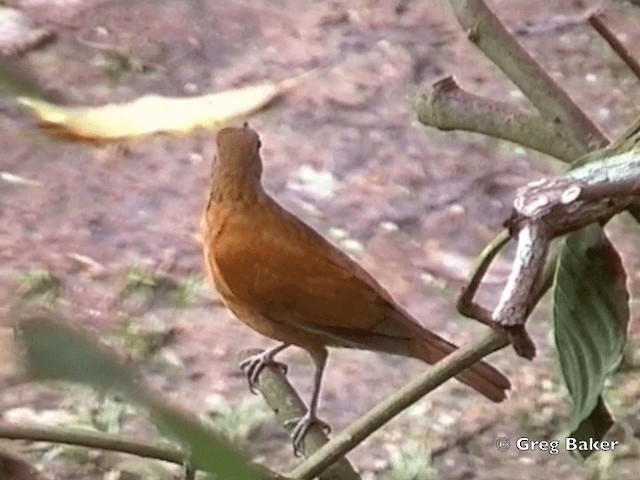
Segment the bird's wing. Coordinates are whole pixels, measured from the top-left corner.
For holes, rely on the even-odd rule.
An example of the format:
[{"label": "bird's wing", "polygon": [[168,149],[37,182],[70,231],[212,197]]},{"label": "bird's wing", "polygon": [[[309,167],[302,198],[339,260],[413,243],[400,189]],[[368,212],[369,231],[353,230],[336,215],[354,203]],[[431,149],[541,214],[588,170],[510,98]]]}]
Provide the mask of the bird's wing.
[{"label": "bird's wing", "polygon": [[294,216],[274,203],[261,212],[254,211],[255,217],[251,219],[231,218],[216,240],[214,255],[217,268],[226,286],[239,301],[250,305],[274,321],[289,323],[310,331],[341,337],[348,333],[366,332],[406,338],[408,332],[402,322],[397,322],[397,315],[388,315],[397,308],[391,297],[369,274],[346,255]]}]

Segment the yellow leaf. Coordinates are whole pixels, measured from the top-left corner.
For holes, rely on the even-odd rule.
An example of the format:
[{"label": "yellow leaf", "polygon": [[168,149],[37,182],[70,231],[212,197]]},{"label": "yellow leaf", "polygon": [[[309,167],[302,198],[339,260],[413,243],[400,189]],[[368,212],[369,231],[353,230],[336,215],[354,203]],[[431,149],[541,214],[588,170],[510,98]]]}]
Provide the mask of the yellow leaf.
[{"label": "yellow leaf", "polygon": [[42,183],[37,181],[32,180],[4,171],[0,171],[0,180],[1,180],[7,183],[20,185],[35,186],[42,186]]},{"label": "yellow leaf", "polygon": [[161,132],[188,132],[198,128],[218,128],[231,121],[263,108],[277,98],[296,86],[309,73],[279,82],[267,82],[260,84],[206,95],[190,97],[167,97],[156,95],[146,95],[128,103],[115,104],[93,107],[72,106],[70,107],[58,105],[39,99],[23,96],[17,98],[17,102],[29,109],[40,122],[64,135],[86,139],[106,140],[140,136]]}]

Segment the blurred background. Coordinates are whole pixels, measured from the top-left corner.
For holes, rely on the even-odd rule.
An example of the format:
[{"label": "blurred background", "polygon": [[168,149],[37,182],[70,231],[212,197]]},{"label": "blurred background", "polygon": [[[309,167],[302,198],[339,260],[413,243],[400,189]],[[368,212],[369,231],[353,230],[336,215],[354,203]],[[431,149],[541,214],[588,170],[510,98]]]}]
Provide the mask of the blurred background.
[{"label": "blurred background", "polygon": [[[70,0],[25,0],[8,2],[54,33],[55,39],[21,58],[50,96],[71,105],[95,105],[132,100],[147,93],[180,96],[204,94],[267,81],[280,81],[316,68],[322,68],[272,106],[248,119],[263,139],[264,185],[281,203],[357,259],[421,322],[460,344],[474,339],[484,328],[455,314],[454,302],[476,256],[506,220],[516,188],[537,177],[562,171],[559,162],[505,142],[465,132],[440,132],[417,123],[409,101],[444,75],[453,74],[465,90],[528,108],[525,97],[468,42],[445,2],[415,1],[190,0],[124,1]],[[223,307],[204,276],[199,240],[199,218],[207,198],[209,173],[215,150],[214,133],[205,131],[107,143],[70,141],[48,134],[7,95],[0,97],[0,170],[28,181],[19,184],[0,179],[0,326],[8,327],[8,306],[19,296],[43,296],[143,365],[146,378],[170,398],[211,421],[260,461],[282,471],[294,464],[287,436],[258,397],[252,396],[237,365],[244,349],[273,345],[235,320]],[[540,350],[534,362],[526,362],[507,349],[490,357],[514,380],[511,400],[496,406],[456,382],[450,382],[385,426],[348,456],[367,479],[512,478],[515,467],[522,478],[536,478],[552,472],[556,478],[638,478],[640,424],[640,384],[632,370],[613,378],[607,399],[626,430],[620,449],[579,464],[565,453],[496,451],[496,438],[526,436],[538,440],[562,438],[570,402],[549,347],[548,302],[543,302],[529,323]],[[640,9],[619,2],[490,0],[488,4],[578,104],[613,139],[638,116],[638,80],[583,19],[589,8],[605,6],[611,27],[640,59]],[[0,419],[29,424],[87,425],[136,437],[152,434],[139,415],[122,401],[76,388],[56,388],[27,382],[0,353]],[[328,364],[320,414],[337,432],[425,368],[420,362],[365,352],[333,351]],[[67,447],[38,444],[19,448],[56,478],[171,478],[176,472],[149,461]],[[611,235],[626,257],[632,292],[638,293],[637,225],[618,220]],[[293,349],[281,357],[290,366],[289,377],[306,399],[311,388],[312,366],[304,351]],[[483,299],[495,302],[511,266],[508,255],[490,273]],[[639,326],[632,315],[631,335],[637,338]],[[139,477],[107,476],[113,471]]]}]

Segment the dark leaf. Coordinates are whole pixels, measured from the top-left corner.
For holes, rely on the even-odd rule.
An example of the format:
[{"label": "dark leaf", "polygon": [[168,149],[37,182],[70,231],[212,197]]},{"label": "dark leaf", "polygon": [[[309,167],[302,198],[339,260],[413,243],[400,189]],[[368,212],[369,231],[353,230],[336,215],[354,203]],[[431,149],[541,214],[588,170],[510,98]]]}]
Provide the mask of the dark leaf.
[{"label": "dark leaf", "polygon": [[[588,417],[583,420],[577,428],[572,432],[571,436],[579,440],[587,439],[591,438],[596,439],[600,438],[610,429],[613,424],[613,419],[604,402],[601,396],[597,400],[596,406],[589,415]],[[591,450],[573,450],[571,454],[587,458],[593,451]]]},{"label": "dark leaf", "polygon": [[[568,236],[563,246],[559,259],[556,273],[554,295],[554,321],[555,337],[562,373],[573,401],[570,436],[575,437],[579,440],[588,438],[601,439],[611,425],[610,415],[601,397],[606,378],[620,362],[626,340],[629,315],[629,295],[626,285],[626,275],[619,255],[599,226],[593,225]],[[590,452],[581,452],[587,456]]]}]

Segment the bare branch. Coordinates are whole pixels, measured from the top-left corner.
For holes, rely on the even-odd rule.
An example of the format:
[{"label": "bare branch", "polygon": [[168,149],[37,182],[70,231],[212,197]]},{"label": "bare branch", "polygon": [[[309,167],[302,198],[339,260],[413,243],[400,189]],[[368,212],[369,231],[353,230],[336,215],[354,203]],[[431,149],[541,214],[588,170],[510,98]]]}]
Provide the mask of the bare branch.
[{"label": "bare branch", "polygon": [[430,92],[417,96],[412,104],[420,123],[443,130],[462,130],[474,132],[510,141],[555,157],[566,162],[573,160],[582,154],[582,150],[567,142],[559,131],[549,127],[549,123],[537,114],[528,112],[509,104],[474,95],[462,89],[453,77],[449,76],[434,83]]},{"label": "bare branch", "polygon": [[[273,410],[279,422],[284,425],[301,417],[307,409],[303,401],[289,382],[281,369],[267,365],[260,375],[258,388],[267,403]],[[357,480],[361,478],[345,457],[338,460],[319,474],[319,478],[323,480]],[[314,425],[308,432],[304,439],[303,448],[305,456],[310,456],[330,441],[320,426]]]},{"label": "bare branch", "polygon": [[449,0],[455,14],[463,29],[467,31],[469,39],[477,45],[489,59],[493,61],[523,92],[531,101],[545,119],[561,131],[567,140],[583,154],[608,143],[607,138],[599,129],[543,69],[536,61],[515,39],[496,16],[482,0]]},{"label": "bare branch", "polygon": [[124,439],[117,435],[108,434],[103,432],[93,432],[84,430],[55,427],[26,427],[0,422],[0,438],[25,441],[58,443],[119,452],[160,460],[180,465],[184,465],[188,458],[187,453],[171,447],[162,447]]},{"label": "bare branch", "polygon": [[606,16],[601,12],[597,12],[588,17],[589,23],[603,38],[632,71],[636,77],[640,80],[640,64],[633,56],[620,40],[608,27],[605,22]]}]

